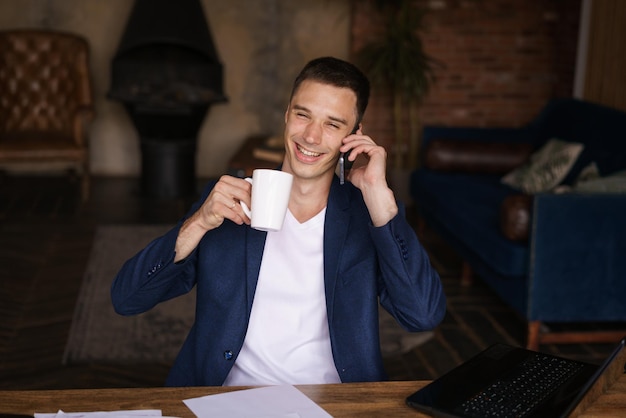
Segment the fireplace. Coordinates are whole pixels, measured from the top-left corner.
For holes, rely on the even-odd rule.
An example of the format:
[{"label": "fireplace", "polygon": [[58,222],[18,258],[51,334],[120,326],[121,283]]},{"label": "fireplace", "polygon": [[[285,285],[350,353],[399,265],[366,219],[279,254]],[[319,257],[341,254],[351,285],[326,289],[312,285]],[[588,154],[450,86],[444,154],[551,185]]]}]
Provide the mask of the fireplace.
[{"label": "fireplace", "polygon": [[223,91],[223,69],[213,43],[209,27],[199,0],[136,0],[111,66],[111,83],[108,97],[123,104],[140,137],[141,157],[141,192],[148,196],[167,198],[189,196],[195,192],[195,155],[198,132],[211,106],[226,101]]}]

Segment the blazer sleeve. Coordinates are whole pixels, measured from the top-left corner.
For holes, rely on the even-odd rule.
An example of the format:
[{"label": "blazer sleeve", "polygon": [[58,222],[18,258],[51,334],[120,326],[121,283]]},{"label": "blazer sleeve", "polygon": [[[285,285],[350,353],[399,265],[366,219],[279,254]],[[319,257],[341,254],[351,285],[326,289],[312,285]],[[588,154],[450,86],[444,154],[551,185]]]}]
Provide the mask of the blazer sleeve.
[{"label": "blazer sleeve", "polygon": [[176,240],[183,222],[197,210],[207,197],[215,183],[211,182],[204,190],[201,197],[191,208],[178,224],[164,235],[155,239],[144,248],[126,262],[118,273],[111,287],[111,298],[115,311],[122,315],[133,315],[145,312],[152,308],[159,303],[189,292],[196,283],[196,263],[197,251],[193,251],[186,259],[174,264]]},{"label": "blazer sleeve", "polygon": [[408,331],[420,331],[433,329],[442,321],[446,311],[446,299],[438,273],[431,265],[428,255],[418,239],[414,230],[405,219],[404,209],[402,206],[400,212],[387,224],[381,227],[370,226],[371,232],[378,256],[381,273],[378,291],[381,305]]},{"label": "blazer sleeve", "polygon": [[179,228],[178,226],[161,237],[157,238],[124,264],[113,282],[111,289],[111,298],[115,311],[122,315],[133,315],[145,312],[159,303],[189,292],[193,286],[193,280],[194,274],[188,270],[193,269],[193,263],[187,262],[180,264],[174,264],[174,248]]}]

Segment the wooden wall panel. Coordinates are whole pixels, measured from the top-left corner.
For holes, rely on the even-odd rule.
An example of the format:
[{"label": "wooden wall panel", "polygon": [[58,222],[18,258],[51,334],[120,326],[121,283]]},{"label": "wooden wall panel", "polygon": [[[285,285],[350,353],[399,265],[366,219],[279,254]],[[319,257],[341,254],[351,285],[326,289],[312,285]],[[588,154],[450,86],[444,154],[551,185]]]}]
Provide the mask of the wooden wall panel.
[{"label": "wooden wall panel", "polygon": [[626,111],[626,1],[620,0],[592,0],[592,6],[587,57],[584,97],[587,100],[599,103]]}]

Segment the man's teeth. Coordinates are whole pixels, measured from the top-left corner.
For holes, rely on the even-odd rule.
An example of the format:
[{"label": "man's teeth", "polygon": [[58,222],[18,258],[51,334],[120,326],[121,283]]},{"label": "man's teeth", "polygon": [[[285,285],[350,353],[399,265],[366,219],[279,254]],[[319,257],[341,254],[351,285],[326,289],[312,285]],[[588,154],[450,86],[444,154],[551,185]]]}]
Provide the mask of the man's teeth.
[{"label": "man's teeth", "polygon": [[306,150],[303,148],[299,146],[298,145],[298,150],[303,154],[307,156],[313,157],[317,157],[321,155],[320,153],[316,153],[311,151]]}]

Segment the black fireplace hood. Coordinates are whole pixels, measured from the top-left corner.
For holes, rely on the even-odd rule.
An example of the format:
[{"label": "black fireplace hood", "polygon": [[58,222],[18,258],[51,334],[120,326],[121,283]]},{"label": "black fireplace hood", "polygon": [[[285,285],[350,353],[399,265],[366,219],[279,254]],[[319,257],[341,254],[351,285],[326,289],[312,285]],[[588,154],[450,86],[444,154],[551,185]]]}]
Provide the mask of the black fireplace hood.
[{"label": "black fireplace hood", "polygon": [[217,62],[218,58],[201,4],[196,0],[137,0],[131,13],[124,33],[118,48],[118,55],[135,48],[155,43],[168,44],[176,44],[193,49]]},{"label": "black fireplace hood", "polygon": [[190,104],[209,104],[226,101],[223,91],[223,69],[211,36],[202,6],[198,0],[136,0],[112,63],[111,76],[111,84],[108,97],[129,104],[159,108],[172,108],[183,107]]},{"label": "black fireplace hood", "polygon": [[127,111],[140,137],[142,160],[142,190],[145,195],[159,197],[192,196],[195,192],[195,155],[198,132],[212,104],[226,101],[223,91],[223,68],[214,45],[200,0],[136,0],[117,49],[111,63],[111,83],[107,98],[121,102]]}]

